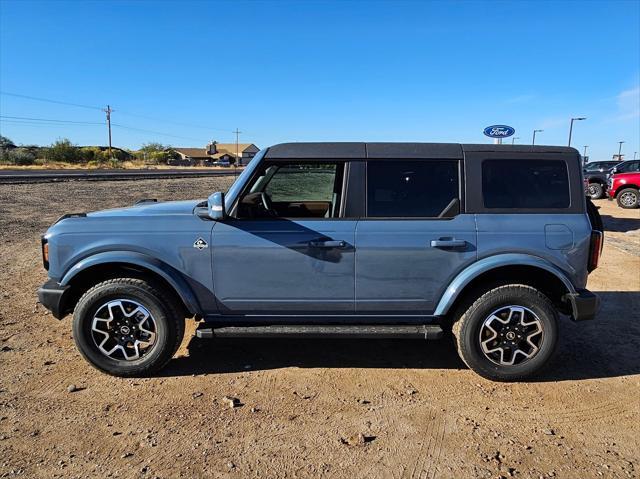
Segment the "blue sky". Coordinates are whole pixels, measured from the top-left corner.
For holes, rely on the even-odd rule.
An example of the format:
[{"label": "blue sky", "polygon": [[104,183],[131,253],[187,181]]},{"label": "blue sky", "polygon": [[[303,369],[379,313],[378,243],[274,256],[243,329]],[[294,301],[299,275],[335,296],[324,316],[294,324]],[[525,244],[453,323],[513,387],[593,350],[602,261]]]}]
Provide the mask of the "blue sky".
[{"label": "blue sky", "polygon": [[[113,106],[113,145],[134,148],[152,140],[176,146],[203,146],[209,139],[232,142],[235,127],[244,132],[240,139],[262,146],[285,141],[335,140],[488,142],[481,132],[486,125],[507,124],[516,128],[517,143],[530,143],[533,128],[544,129],[536,143],[566,145],[571,116],[589,117],[575,125],[572,146],[588,145],[591,159],[609,159],[622,139],[627,157],[640,150],[640,1],[577,2],[542,1],[482,2],[286,2],[147,2],[143,1],[63,2],[0,1],[0,91],[96,107]],[[0,94],[0,132],[21,144],[46,144],[64,136],[79,144],[106,144],[105,116],[100,110],[36,101]],[[42,118],[99,124],[44,123],[5,117]]]}]

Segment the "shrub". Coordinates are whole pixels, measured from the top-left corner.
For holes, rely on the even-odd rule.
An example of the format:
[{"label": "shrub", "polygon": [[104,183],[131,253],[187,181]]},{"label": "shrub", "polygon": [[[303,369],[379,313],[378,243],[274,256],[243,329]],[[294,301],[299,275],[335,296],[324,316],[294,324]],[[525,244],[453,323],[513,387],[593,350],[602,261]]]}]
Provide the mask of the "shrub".
[{"label": "shrub", "polygon": [[110,168],[120,168],[122,167],[121,163],[118,159],[114,158],[107,161],[107,166]]},{"label": "shrub", "polygon": [[103,161],[102,151],[98,148],[94,147],[84,147],[80,149],[79,154],[82,159],[82,161],[87,162],[99,162]]},{"label": "shrub", "polygon": [[2,161],[10,164],[19,165],[30,165],[34,163],[36,158],[29,150],[22,148],[16,148],[11,150],[5,150],[2,154]]},{"label": "shrub", "polygon": [[136,158],[147,163],[156,164],[166,164],[171,159],[178,158],[179,156],[170,146],[157,143],[148,143],[142,145],[142,147],[137,151],[133,153]]},{"label": "shrub", "polygon": [[80,163],[83,159],[80,150],[67,139],[59,139],[48,148],[45,150],[45,158],[52,161],[56,161],[72,163]]}]

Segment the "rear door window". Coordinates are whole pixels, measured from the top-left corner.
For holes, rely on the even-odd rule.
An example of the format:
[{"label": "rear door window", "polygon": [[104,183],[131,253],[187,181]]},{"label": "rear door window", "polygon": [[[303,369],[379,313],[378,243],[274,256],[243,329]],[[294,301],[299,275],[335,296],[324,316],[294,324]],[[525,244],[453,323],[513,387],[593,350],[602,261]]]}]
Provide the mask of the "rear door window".
[{"label": "rear door window", "polygon": [[635,172],[639,170],[640,170],[640,162],[638,161],[631,161],[620,164],[616,169],[618,173]]},{"label": "rear door window", "polygon": [[[459,162],[454,160],[378,160],[367,162],[367,217],[437,217],[442,215],[453,216],[459,211]],[[451,207],[457,205],[457,210]]]},{"label": "rear door window", "polygon": [[564,161],[550,160],[485,160],[482,164],[482,184],[484,204],[485,208],[543,209],[566,208],[570,207],[570,192],[567,166]]}]

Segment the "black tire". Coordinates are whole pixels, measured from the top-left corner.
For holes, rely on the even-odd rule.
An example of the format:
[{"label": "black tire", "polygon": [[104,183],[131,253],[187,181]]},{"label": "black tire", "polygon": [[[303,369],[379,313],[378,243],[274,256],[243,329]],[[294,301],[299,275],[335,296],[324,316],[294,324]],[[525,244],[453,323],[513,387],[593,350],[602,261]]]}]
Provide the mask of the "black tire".
[{"label": "black tire", "polygon": [[603,197],[604,193],[604,186],[600,183],[596,182],[592,182],[588,184],[588,189],[589,197],[592,199],[600,199]]},{"label": "black tire", "polygon": [[[182,342],[185,326],[185,319],[171,292],[159,286],[141,279],[131,278],[116,278],[99,283],[88,290],[80,299],[75,308],[73,318],[73,335],[77,348],[84,358],[94,367],[107,374],[123,377],[135,377],[148,375],[162,368],[173,356]],[[98,348],[92,332],[92,324],[94,316],[107,303],[118,299],[133,301],[143,306],[151,315],[155,323],[156,340],[146,354],[141,354],[138,359],[113,358],[106,355]]]},{"label": "black tire", "polygon": [[[452,331],[455,336],[458,353],[467,366],[480,375],[490,380],[503,381],[517,381],[527,379],[539,373],[548,362],[555,351],[558,338],[557,313],[552,303],[544,294],[532,287],[524,285],[504,285],[493,289],[487,292],[474,301],[466,310],[459,312],[459,319],[454,323]],[[487,357],[482,350],[480,336],[481,329],[485,320],[494,312],[508,306],[521,306],[528,309],[536,315],[540,322],[542,330],[542,335],[538,345],[539,349],[532,357],[512,365],[506,365],[498,364]]]},{"label": "black tire", "polygon": [[616,199],[618,204],[621,208],[628,209],[632,209],[640,207],[640,193],[638,189],[632,188],[625,188],[618,193]]}]

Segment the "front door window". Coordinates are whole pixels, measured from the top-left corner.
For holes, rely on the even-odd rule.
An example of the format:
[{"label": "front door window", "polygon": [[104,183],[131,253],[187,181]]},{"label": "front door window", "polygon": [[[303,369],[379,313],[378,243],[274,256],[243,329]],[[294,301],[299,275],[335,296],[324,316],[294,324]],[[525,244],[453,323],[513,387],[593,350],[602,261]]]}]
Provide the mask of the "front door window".
[{"label": "front door window", "polygon": [[266,165],[253,181],[248,191],[239,201],[237,217],[245,219],[264,218],[335,218],[340,216],[340,207],[344,164],[333,162],[321,162],[315,163],[299,162]]}]

